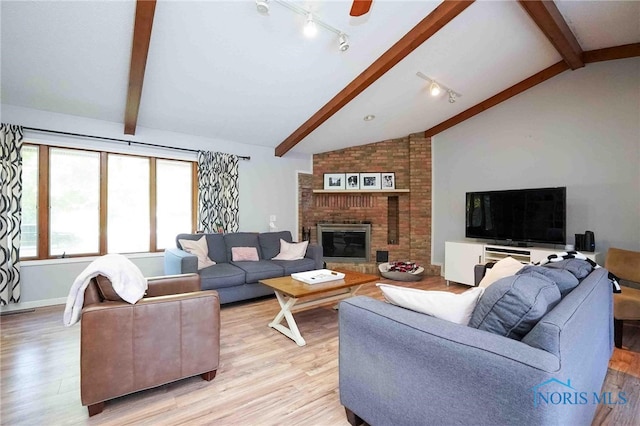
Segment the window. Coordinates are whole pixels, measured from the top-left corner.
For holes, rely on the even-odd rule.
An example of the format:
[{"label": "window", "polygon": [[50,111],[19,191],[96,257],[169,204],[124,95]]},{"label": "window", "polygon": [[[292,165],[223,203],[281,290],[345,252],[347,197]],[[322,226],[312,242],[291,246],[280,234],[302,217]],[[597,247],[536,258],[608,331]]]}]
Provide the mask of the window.
[{"label": "window", "polygon": [[94,254],[99,252],[100,230],[100,153],[69,149],[51,148],[49,172],[50,232],[49,236],[50,246],[50,255],[55,256],[70,254]]},{"label": "window", "polygon": [[108,187],[107,208],[108,212],[107,221],[107,252],[112,253],[145,252],[150,250],[150,213],[149,158],[122,155],[108,154]]},{"label": "window", "polygon": [[181,161],[157,160],[156,171],[157,211],[157,249],[163,249],[175,246],[175,239],[176,235],[192,228],[192,193],[184,188],[192,188],[192,163]]},{"label": "window", "polygon": [[56,257],[156,251],[175,246],[176,234],[194,231],[195,191],[193,175],[196,162],[64,148],[24,144],[22,148],[23,168],[22,220],[21,229],[21,259],[43,259]]},{"label": "window", "polygon": [[21,241],[20,256],[24,258],[33,257],[37,257],[38,239],[38,197],[39,193],[38,188],[38,160],[39,162],[38,148],[31,145],[21,147],[22,159],[22,202]]}]

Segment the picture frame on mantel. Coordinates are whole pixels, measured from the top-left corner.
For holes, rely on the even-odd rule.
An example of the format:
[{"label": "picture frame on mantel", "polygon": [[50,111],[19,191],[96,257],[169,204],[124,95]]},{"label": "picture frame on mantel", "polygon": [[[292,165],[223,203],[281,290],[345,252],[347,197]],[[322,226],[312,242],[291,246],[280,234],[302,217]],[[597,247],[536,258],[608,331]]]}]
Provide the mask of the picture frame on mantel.
[{"label": "picture frame on mantel", "polygon": [[360,188],[360,173],[346,173],[346,179],[345,181],[347,190],[359,190]]},{"label": "picture frame on mantel", "polygon": [[324,190],[345,190],[345,173],[324,173]]},{"label": "picture frame on mantel", "polygon": [[386,190],[395,190],[395,173],[391,172],[386,172],[388,173],[381,173],[381,189]]},{"label": "picture frame on mantel", "polygon": [[360,173],[361,185],[361,190],[377,190],[381,189],[381,173]]}]

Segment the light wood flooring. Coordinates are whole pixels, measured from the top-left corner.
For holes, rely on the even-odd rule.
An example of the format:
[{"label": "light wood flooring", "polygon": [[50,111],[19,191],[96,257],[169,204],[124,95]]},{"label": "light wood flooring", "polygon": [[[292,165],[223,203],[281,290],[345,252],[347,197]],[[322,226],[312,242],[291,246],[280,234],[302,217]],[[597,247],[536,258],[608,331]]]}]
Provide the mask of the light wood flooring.
[{"label": "light wood flooring", "polygon": [[[0,424],[5,425],[75,425],[79,424],[106,425],[143,424],[147,425],[202,424],[231,425],[348,425],[338,395],[338,341],[337,312],[329,305],[294,314],[307,345],[299,348],[294,342],[266,326],[280,309],[274,297],[223,307],[221,311],[221,364],[215,379],[211,383],[195,377],[107,402],[104,412],[90,419],[80,401],[79,384],[79,323],[67,329],[62,324],[63,306],[40,308],[33,312],[1,316],[0,387]],[[630,402],[624,406],[600,406],[593,425],[631,425],[640,422],[640,327],[637,322],[625,325],[625,349],[615,350],[603,391],[626,391]],[[429,277],[410,286],[426,289],[461,292],[469,287],[453,284],[448,289],[441,277]],[[359,293],[382,299],[381,294],[374,284],[364,286]]]}]

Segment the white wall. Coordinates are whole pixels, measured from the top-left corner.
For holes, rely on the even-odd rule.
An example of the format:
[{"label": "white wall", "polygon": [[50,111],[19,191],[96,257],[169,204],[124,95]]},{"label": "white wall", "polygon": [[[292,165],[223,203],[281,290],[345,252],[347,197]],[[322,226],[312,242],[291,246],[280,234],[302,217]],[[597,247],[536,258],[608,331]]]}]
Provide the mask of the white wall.
[{"label": "white wall", "polygon": [[444,263],[444,241],[464,239],[465,192],[470,191],[562,186],[567,186],[567,243],[574,244],[574,234],[590,230],[595,232],[596,251],[601,252],[597,262],[602,263],[607,249],[611,246],[640,251],[640,58],[634,58],[592,64],[575,71],[568,71],[458,125],[433,138],[433,262]]},{"label": "white wall", "polygon": [[[297,172],[302,171],[310,173],[312,169],[312,159],[311,155],[288,154],[282,158],[275,157],[273,148],[232,142],[138,127],[135,136],[123,136],[123,124],[102,121],[6,105],[0,111],[2,122],[25,126],[143,142],[152,144],[222,152],[251,157],[251,161],[240,161],[239,170],[240,205],[239,217],[240,231],[269,231],[268,220],[270,215],[276,215],[276,225],[279,230],[289,230],[297,238]],[[66,259],[60,260],[22,262],[22,301],[42,305],[66,297],[74,277],[85,268],[91,259]],[[195,153],[123,144],[123,143],[48,134],[39,132],[25,131],[25,140],[41,143],[63,146],[98,149],[114,152],[161,156],[165,158],[196,160]],[[136,256],[134,261],[148,277],[162,274],[162,257],[155,254]]]}]

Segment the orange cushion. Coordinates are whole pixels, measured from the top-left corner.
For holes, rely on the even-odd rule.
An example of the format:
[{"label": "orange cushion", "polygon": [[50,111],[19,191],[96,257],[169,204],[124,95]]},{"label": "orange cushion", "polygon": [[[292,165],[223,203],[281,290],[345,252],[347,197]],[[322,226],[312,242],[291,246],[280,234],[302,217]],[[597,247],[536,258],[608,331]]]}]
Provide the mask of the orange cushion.
[{"label": "orange cushion", "polygon": [[640,320],[640,290],[628,287],[622,287],[622,293],[614,294],[614,318],[621,320]]}]

